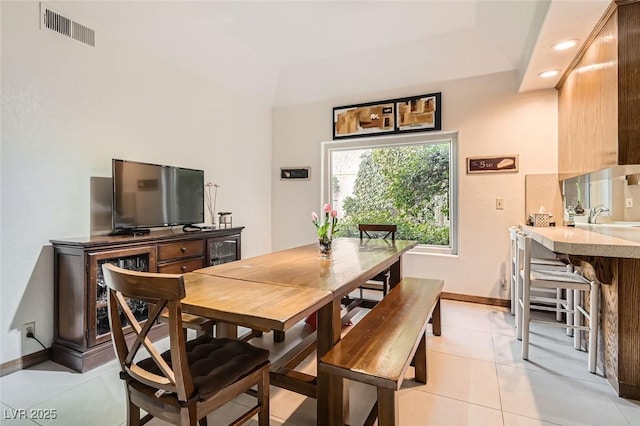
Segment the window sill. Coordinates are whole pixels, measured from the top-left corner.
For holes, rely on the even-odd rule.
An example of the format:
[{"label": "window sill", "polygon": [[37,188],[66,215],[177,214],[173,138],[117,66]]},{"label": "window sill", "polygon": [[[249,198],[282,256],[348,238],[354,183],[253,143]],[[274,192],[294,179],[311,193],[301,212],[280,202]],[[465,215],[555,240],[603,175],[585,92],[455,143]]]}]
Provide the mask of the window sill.
[{"label": "window sill", "polygon": [[407,252],[407,254],[416,255],[424,255],[445,257],[456,258],[458,257],[458,254],[452,252],[452,248],[444,248],[425,245],[419,245],[411,250]]}]

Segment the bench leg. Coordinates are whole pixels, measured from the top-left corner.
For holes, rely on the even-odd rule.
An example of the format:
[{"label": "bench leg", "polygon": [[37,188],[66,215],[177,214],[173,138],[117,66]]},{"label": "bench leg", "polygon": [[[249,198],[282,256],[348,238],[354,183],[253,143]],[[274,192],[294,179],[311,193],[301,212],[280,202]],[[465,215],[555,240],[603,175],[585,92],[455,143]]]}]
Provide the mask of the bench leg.
[{"label": "bench leg", "polygon": [[442,304],[440,302],[441,300],[439,296],[438,299],[433,310],[431,320],[432,318],[432,331],[435,336],[440,336],[441,334],[441,309],[440,305]]},{"label": "bench leg", "polygon": [[273,335],[273,340],[275,343],[279,343],[284,341],[285,339],[285,333],[284,331],[274,330]]},{"label": "bench leg", "polygon": [[397,398],[397,393],[395,390],[383,388],[377,388],[377,396],[378,418],[378,426],[395,426],[400,424],[399,420]]},{"label": "bench leg", "polygon": [[425,332],[420,341],[414,356],[415,374],[415,380],[420,383],[427,383],[428,374],[427,371],[427,336]]}]

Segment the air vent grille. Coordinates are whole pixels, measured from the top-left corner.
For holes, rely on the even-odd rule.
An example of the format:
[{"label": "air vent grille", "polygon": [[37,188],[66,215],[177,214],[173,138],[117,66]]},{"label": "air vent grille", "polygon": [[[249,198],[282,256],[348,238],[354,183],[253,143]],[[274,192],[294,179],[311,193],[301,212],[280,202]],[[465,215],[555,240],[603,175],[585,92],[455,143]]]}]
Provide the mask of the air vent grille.
[{"label": "air vent grille", "polygon": [[71,38],[85,44],[95,47],[95,31],[88,27],[70,19],[53,10],[41,2],[41,28],[46,28]]}]

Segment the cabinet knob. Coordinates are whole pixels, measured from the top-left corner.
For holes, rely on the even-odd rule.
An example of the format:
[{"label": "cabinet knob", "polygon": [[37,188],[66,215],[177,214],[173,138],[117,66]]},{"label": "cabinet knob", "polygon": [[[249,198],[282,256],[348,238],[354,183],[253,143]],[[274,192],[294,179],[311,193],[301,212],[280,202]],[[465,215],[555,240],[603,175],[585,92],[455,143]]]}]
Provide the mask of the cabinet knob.
[{"label": "cabinet knob", "polygon": [[186,272],[187,268],[184,264],[182,267],[181,265],[181,270],[182,272]]},{"label": "cabinet knob", "polygon": [[186,247],[183,247],[180,249],[182,253],[186,253],[187,249]]}]

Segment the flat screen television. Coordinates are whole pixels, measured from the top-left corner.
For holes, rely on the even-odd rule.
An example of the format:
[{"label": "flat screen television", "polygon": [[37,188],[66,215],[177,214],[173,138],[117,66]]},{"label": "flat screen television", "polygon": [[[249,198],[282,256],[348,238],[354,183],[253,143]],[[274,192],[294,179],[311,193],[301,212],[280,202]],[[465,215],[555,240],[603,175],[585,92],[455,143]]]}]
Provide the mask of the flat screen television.
[{"label": "flat screen television", "polygon": [[147,228],[180,225],[190,225],[204,222],[204,171],[173,166],[152,164],[118,159],[112,159],[113,193],[112,226],[115,233],[139,230],[131,233],[143,233]]}]

